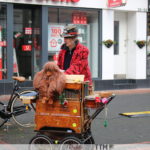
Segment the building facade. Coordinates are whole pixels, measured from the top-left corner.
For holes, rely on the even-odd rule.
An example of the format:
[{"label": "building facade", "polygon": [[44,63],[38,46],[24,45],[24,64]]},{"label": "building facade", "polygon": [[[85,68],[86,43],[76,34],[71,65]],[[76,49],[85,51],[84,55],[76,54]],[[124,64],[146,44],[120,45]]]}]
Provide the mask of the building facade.
[{"label": "building facade", "polygon": [[[6,0],[8,1],[0,0],[0,85],[2,93],[6,93],[11,90],[12,81],[11,77],[14,75],[25,76],[27,80],[24,84],[24,86],[32,86],[32,80],[35,73],[41,69],[44,63],[50,60],[55,60],[59,51],[60,47],[64,40],[59,36],[66,24],[76,24],[79,32],[79,39],[81,43],[88,47],[90,51],[89,62],[95,87],[96,90],[145,87],[150,86],[147,76],[147,57],[146,47],[140,48],[136,45],[136,41],[147,39],[147,16],[148,0],[137,0],[134,2],[131,0],[126,1],[124,0],[51,0]],[[117,42],[108,49],[103,43],[103,42],[110,39]],[[120,7],[117,6],[119,3]]]}]

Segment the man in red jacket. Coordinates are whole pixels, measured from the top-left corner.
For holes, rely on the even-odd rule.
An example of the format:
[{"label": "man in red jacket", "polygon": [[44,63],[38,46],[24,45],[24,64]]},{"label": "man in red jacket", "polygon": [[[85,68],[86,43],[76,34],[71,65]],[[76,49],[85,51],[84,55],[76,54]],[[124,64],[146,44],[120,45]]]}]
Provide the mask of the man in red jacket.
[{"label": "man in red jacket", "polygon": [[65,72],[67,74],[85,75],[84,81],[85,80],[90,82],[90,85],[92,85],[91,74],[90,69],[88,63],[88,58],[89,52],[88,48],[83,45],[79,42],[77,38],[78,34],[77,29],[75,25],[70,25],[65,27],[63,32],[61,35],[63,38],[64,36],[64,43],[61,47],[61,49],[59,53],[58,60],[58,64],[59,68]]}]

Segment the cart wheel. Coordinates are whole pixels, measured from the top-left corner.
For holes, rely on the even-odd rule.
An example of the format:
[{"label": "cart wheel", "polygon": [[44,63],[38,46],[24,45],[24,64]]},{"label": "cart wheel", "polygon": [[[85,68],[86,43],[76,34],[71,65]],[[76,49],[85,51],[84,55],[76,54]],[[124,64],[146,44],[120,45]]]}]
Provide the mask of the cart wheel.
[{"label": "cart wheel", "polygon": [[91,136],[89,139],[84,142],[84,144],[95,144],[94,138]]},{"label": "cart wheel", "polygon": [[84,143],[80,140],[80,139],[73,136],[69,137],[67,137],[61,140],[63,141],[60,141],[61,147],[60,145],[60,150],[80,150],[81,149],[82,150],[82,145],[80,145]]},{"label": "cart wheel", "polygon": [[0,127],[2,127],[5,123],[6,121],[7,123],[7,119],[4,119],[3,115],[4,117],[3,112],[4,114],[4,105],[1,101],[0,103]]},{"label": "cart wheel", "polygon": [[53,142],[52,141],[48,136],[44,135],[37,135],[35,136],[31,139],[29,143],[30,145],[29,146],[29,150],[44,150],[42,149],[47,150],[52,150],[52,146]]}]

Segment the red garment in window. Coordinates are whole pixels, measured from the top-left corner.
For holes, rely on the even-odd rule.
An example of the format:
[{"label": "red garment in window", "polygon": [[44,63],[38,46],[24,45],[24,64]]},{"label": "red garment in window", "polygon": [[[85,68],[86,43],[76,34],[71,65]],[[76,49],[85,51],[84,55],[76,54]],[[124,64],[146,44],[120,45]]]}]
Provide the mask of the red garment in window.
[{"label": "red garment in window", "polygon": [[[75,50],[74,51],[70,64],[70,67],[64,72],[67,74],[86,75],[85,76],[84,80],[86,81],[90,81],[90,84],[92,84],[91,75],[90,69],[88,63],[88,58],[89,50],[83,45],[79,43],[78,43]],[[59,53],[58,60],[58,64],[59,68],[63,70],[64,68],[64,59],[66,51],[65,49],[61,49]]]}]

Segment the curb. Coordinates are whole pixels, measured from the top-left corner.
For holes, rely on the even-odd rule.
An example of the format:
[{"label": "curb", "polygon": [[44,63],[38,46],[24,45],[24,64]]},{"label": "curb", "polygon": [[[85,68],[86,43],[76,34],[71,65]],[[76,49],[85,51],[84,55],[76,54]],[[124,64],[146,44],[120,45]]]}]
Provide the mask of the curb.
[{"label": "curb", "polygon": [[[117,90],[109,90],[99,91],[95,91],[95,93],[104,92],[108,92],[113,93],[117,95],[123,95],[138,94],[143,94],[150,93],[150,88],[142,88],[138,89],[131,89]],[[5,101],[9,100],[10,96],[11,95],[0,95],[0,101]]]},{"label": "curb", "polygon": [[95,93],[104,92],[108,92],[113,93],[117,95],[123,95],[136,94],[143,94],[150,93],[150,88],[142,88],[138,89],[131,89],[117,90],[111,90],[99,91],[95,91]]}]

